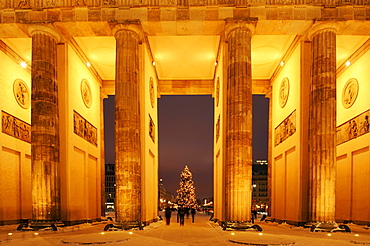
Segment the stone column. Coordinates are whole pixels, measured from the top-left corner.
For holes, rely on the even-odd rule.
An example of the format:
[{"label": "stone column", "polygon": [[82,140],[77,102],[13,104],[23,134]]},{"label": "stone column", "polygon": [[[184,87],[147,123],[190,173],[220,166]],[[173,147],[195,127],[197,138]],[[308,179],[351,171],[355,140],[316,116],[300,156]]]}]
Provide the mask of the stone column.
[{"label": "stone column", "polygon": [[32,184],[32,225],[35,227],[41,227],[50,226],[53,221],[60,220],[61,215],[60,206],[60,184],[59,137],[59,121],[58,98],[58,85],[56,77],[57,65],[57,60],[56,53],[59,36],[55,33],[53,29],[41,26],[32,26],[28,29],[32,37],[32,68],[31,73],[32,85],[31,132],[32,136],[31,143],[31,149],[32,159],[31,164],[32,168],[31,172]]},{"label": "stone column", "polygon": [[227,79],[226,132],[226,148],[225,183],[226,221],[232,221],[245,222],[251,220],[252,177],[252,88],[251,65],[251,42],[252,32],[244,23],[230,24],[237,27],[229,31],[227,37],[228,46],[227,65]]},{"label": "stone column", "polygon": [[311,222],[334,222],[335,218],[335,187],[336,165],[336,31],[335,26],[317,25],[312,31],[311,39],[312,41],[312,78],[310,92],[309,119],[309,159],[310,181],[310,217]]},{"label": "stone column", "polygon": [[131,25],[124,25],[115,27],[116,49],[116,70],[115,93],[115,150],[116,156],[115,160],[116,188],[116,198],[115,202],[116,216],[116,221],[122,224],[135,221],[141,221],[141,152],[140,129],[140,110],[139,105],[140,101],[139,94],[139,47],[140,38],[136,31],[131,30]]}]

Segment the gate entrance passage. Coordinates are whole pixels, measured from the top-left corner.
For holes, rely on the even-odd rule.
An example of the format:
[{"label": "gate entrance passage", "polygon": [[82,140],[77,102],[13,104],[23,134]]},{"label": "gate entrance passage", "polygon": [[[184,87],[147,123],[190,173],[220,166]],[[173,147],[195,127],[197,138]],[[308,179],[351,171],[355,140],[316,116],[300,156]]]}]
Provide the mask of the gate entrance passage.
[{"label": "gate entrance passage", "polygon": [[0,140],[0,224],[25,223],[37,228],[52,226],[61,221],[67,225],[99,220],[104,213],[104,148],[103,99],[108,95],[115,95],[116,171],[116,210],[117,226],[149,224],[157,219],[158,177],[157,99],[163,95],[212,95],[214,99],[214,219],[226,223],[249,224],[251,219],[252,167],[252,94],[262,94],[270,98],[269,137],[269,163],[270,213],[272,219],[298,225],[309,223],[314,226],[336,227],[335,222],[370,223],[370,186],[366,179],[370,175],[369,134],[370,100],[368,96],[367,68],[370,26],[367,16],[367,2],[360,0],[353,3],[324,0],[316,3],[297,1],[286,3],[274,1],[160,1],[68,1],[0,1],[0,69],[2,129]]}]

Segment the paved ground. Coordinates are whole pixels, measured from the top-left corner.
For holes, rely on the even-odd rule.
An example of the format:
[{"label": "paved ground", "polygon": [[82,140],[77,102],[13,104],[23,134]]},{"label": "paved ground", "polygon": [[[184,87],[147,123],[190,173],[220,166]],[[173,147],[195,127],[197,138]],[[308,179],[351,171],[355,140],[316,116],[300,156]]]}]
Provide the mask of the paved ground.
[{"label": "paved ground", "polygon": [[16,245],[21,246],[66,245],[103,245],[114,246],[119,245],[142,246],[161,246],[165,245],[181,246],[190,245],[199,246],[203,245],[207,246],[220,245],[308,245],[312,246],[321,245],[327,246],[362,245],[370,245],[370,230],[363,226],[351,225],[352,233],[346,233],[338,232],[329,234],[322,232],[310,232],[309,229],[282,224],[261,222],[257,222],[263,229],[262,233],[255,231],[241,231],[229,229],[225,231],[214,222],[208,221],[209,216],[198,213],[195,218],[195,223],[191,223],[191,219],[185,219],[185,226],[180,227],[176,220],[176,216],[173,216],[170,225],[166,226],[164,221],[153,223],[142,230],[133,229],[128,231],[111,231],[102,233],[107,222],[102,222],[94,224],[86,224],[64,228],[58,228],[58,232],[46,231],[40,231],[37,236],[32,232],[20,232],[14,231],[17,225],[7,226],[0,226],[0,246]]}]

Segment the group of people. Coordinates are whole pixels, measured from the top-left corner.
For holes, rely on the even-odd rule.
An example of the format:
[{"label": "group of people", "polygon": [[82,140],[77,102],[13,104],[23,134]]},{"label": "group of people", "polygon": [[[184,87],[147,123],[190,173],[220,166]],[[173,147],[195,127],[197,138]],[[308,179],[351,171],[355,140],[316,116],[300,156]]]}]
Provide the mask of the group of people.
[{"label": "group of people", "polygon": [[[189,214],[189,210],[191,211],[192,219],[192,223],[194,223],[194,219],[196,212],[195,208],[191,208],[191,209],[183,207],[179,207],[178,209],[177,218],[177,222],[180,222],[180,226],[184,226],[184,221],[185,215],[186,215],[188,219]],[[166,225],[170,225],[170,221],[172,212],[171,208],[168,205],[165,210]]]}]

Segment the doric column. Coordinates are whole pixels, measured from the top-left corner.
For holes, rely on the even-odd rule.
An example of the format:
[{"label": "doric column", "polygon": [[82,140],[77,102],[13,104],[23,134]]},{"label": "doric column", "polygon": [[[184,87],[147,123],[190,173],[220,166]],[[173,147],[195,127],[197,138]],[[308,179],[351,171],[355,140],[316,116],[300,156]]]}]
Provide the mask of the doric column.
[{"label": "doric column", "polygon": [[312,222],[335,222],[335,186],[336,164],[336,27],[333,25],[325,25],[319,24],[313,28],[311,36],[312,44],[312,78],[310,92],[309,119],[309,157],[310,179],[310,218]]},{"label": "doric column", "polygon": [[227,114],[226,121],[226,154],[225,177],[225,203],[226,221],[232,221],[245,222],[251,220],[252,174],[252,93],[251,60],[251,42],[252,32],[249,26],[243,22],[233,22],[228,24],[231,27],[227,33],[228,50],[227,61],[227,100],[226,110]]},{"label": "doric column", "polygon": [[117,223],[123,223],[135,221],[141,221],[141,152],[140,129],[139,88],[139,46],[140,38],[136,31],[132,29],[132,25],[120,25],[115,28],[116,48],[116,70],[115,93],[115,150],[116,156],[115,160],[116,188],[116,197],[115,201],[116,219]]},{"label": "doric column", "polygon": [[59,155],[59,121],[58,98],[58,84],[56,78],[57,65],[56,52],[59,36],[55,33],[53,29],[42,26],[30,26],[29,31],[32,37],[32,68],[31,72],[32,86],[31,131],[32,135],[31,144],[32,162],[31,160],[32,170],[32,205],[33,227],[40,227],[48,226],[53,222],[60,219],[60,175],[59,170],[60,166]]}]

